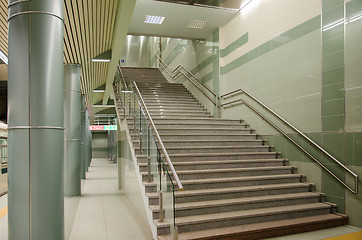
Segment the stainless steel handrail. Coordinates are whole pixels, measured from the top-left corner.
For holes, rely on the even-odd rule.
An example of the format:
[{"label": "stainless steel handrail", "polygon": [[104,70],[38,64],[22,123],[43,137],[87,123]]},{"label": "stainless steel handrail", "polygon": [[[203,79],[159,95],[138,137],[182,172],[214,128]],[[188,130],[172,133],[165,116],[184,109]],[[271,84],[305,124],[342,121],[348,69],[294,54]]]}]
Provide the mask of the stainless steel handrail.
[{"label": "stainless steel handrail", "polygon": [[123,73],[121,69],[121,67],[122,66],[118,65],[117,69],[120,75],[122,80],[122,84],[124,88],[125,91],[127,89],[127,85],[125,81],[125,79]]},{"label": "stainless steel handrail", "polygon": [[182,184],[174,167],[170,159],[166,149],[161,139],[156,127],[148,110],[145,103],[143,98],[136,83],[137,82],[133,82],[133,86],[134,86],[138,96],[143,109],[146,114],[149,121],[153,129],[154,133],[155,134],[159,144],[166,159],[173,175],[178,186],[181,191],[183,190],[183,188]]},{"label": "stainless steel handrail", "polygon": [[[177,66],[174,70],[171,70],[168,65],[164,62],[164,60],[157,55],[155,56],[159,59],[159,63],[163,66],[166,71],[171,77],[171,78],[175,79],[181,75],[179,74],[181,74],[191,82],[195,87],[199,89],[199,91],[203,93],[203,95],[209,99],[216,107],[217,105],[217,94],[214,92],[202,82],[190,71],[182,65],[181,64]],[[197,85],[189,76],[182,71],[182,70],[186,71],[189,74],[210,93],[215,97],[216,101],[214,100]]]},{"label": "stainless steel handrail", "polygon": [[270,108],[250,94],[241,88],[236,90],[228,93],[221,96],[222,99],[225,99],[244,93],[252,99],[279,119],[285,124],[287,125],[303,137],[309,142],[316,147],[331,159],[345,170],[351,174],[355,179],[355,190],[350,187],[343,181],[321,163],[302,147],[297,143],[293,140],[283,131],[268,119],[253,107],[242,99],[235,100],[230,102],[219,105],[222,107],[238,102],[238,101],[243,103],[255,112],[285,136],[296,145],[304,152],[315,161],[335,178],[349,190],[354,194],[358,194],[358,175],[356,174],[348,168],[324,149],[299,130]]}]

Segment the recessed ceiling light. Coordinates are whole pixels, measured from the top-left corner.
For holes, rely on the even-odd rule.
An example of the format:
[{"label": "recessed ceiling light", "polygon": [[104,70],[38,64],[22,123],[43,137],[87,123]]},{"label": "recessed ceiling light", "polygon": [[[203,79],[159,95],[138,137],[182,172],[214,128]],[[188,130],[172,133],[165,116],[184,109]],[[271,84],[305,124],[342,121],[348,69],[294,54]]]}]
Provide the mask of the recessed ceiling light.
[{"label": "recessed ceiling light", "polygon": [[92,105],[92,107],[106,108],[111,108],[116,106],[114,105]]},{"label": "recessed ceiling light", "polygon": [[95,62],[110,62],[110,59],[93,59],[90,61]]},{"label": "recessed ceiling light", "polygon": [[0,58],[7,66],[8,64],[8,59],[6,55],[1,51],[0,52]]},{"label": "recessed ceiling light", "polygon": [[208,23],[207,21],[195,20],[190,20],[187,25],[188,28],[203,29]]},{"label": "recessed ceiling light", "polygon": [[158,16],[146,15],[144,23],[145,21],[145,23],[156,24],[162,24],[165,18],[166,17]]}]

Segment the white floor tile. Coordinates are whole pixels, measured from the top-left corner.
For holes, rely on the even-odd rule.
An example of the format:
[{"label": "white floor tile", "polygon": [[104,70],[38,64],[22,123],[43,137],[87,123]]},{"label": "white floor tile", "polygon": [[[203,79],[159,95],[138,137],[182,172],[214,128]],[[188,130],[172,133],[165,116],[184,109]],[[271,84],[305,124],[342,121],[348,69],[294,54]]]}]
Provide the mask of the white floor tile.
[{"label": "white floor tile", "polygon": [[70,240],[97,239],[113,239],[129,240],[132,239],[138,240],[147,239],[152,239],[152,234],[143,232],[142,228],[137,221],[137,217],[132,214],[133,213],[129,206],[129,201],[123,192],[118,189],[118,180],[117,165],[109,162],[103,159],[94,159],[88,173],[86,175],[87,178],[84,182],[82,192],[74,222],[70,235]]},{"label": "white floor tile", "polygon": [[107,240],[107,236],[106,231],[89,230],[81,231],[75,231],[73,230],[70,235],[70,236],[69,240]]}]

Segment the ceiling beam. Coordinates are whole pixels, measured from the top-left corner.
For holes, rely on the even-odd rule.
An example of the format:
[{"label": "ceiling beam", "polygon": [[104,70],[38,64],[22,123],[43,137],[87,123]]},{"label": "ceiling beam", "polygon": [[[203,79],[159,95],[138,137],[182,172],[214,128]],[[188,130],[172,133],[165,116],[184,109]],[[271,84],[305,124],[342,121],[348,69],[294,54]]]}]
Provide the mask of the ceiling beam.
[{"label": "ceiling beam", "polygon": [[106,85],[105,92],[103,98],[103,104],[106,104],[113,89],[112,85],[117,67],[119,62],[126,37],[134,9],[136,0],[120,0],[116,20],[112,45],[112,54],[111,61],[109,62],[106,79]]}]

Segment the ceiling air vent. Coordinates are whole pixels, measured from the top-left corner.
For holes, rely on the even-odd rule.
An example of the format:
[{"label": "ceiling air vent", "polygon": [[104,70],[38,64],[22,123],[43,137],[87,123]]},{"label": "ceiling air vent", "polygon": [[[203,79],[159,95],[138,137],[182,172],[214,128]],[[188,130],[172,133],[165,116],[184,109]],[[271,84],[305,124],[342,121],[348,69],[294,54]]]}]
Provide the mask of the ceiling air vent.
[{"label": "ceiling air vent", "polygon": [[208,23],[207,21],[195,20],[190,20],[187,25],[188,28],[203,29]]}]

